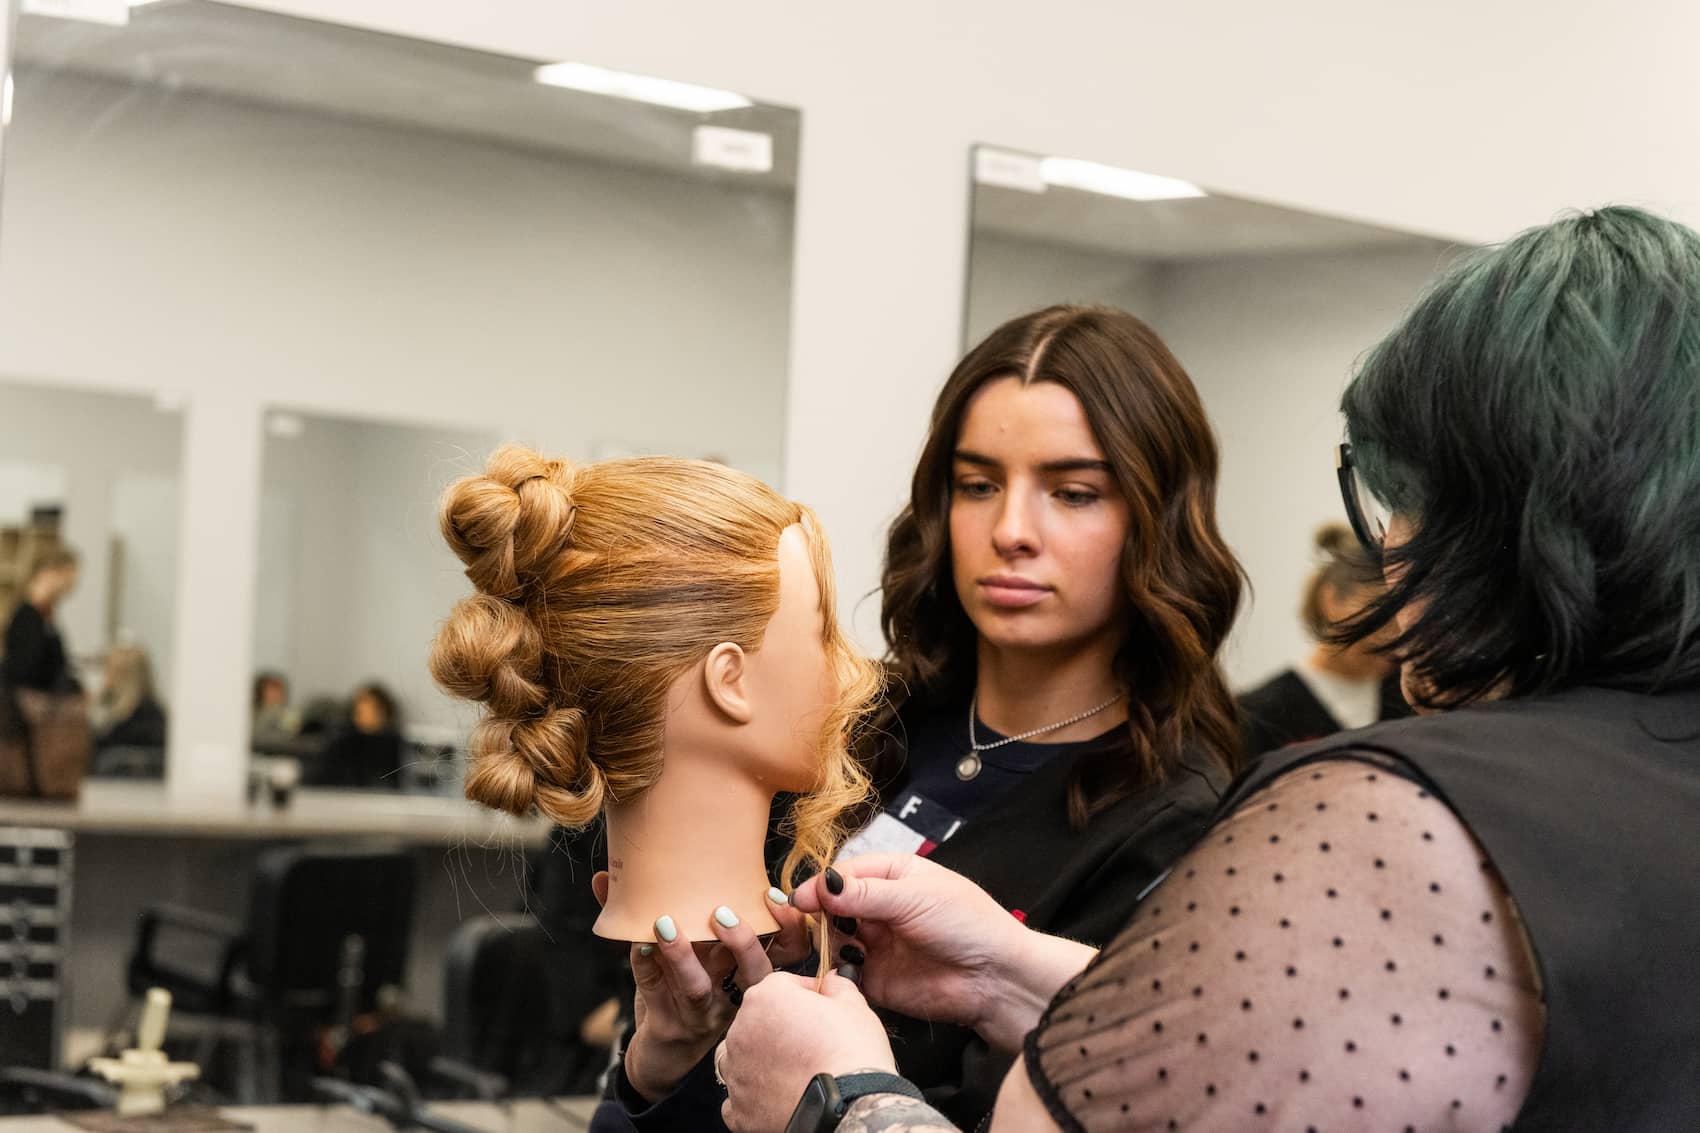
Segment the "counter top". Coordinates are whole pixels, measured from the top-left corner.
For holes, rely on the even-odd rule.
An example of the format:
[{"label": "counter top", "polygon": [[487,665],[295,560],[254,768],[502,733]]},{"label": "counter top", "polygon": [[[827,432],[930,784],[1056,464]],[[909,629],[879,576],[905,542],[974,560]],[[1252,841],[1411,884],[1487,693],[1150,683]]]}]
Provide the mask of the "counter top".
[{"label": "counter top", "polygon": [[550,823],[538,816],[520,820],[454,797],[299,788],[288,806],[279,808],[264,800],[250,805],[171,799],[162,784],[95,780],[85,783],[80,799],[71,802],[0,797],[0,825],[43,827],[94,835],[163,835],[228,840],[272,840],[301,838],[380,837],[418,844],[535,847],[545,844]]},{"label": "counter top", "polygon": [[[573,1133],[586,1128],[597,1101],[593,1098],[574,1098],[550,1101],[522,1100],[504,1105],[470,1102],[447,1102],[430,1105],[430,1112],[493,1133]],[[255,1133],[393,1133],[392,1127],[381,1119],[341,1106],[303,1106],[228,1107],[220,1111],[224,1116],[252,1127]],[[79,1133],[77,1126],[53,1116],[0,1117],[0,1131],[7,1133]]]}]

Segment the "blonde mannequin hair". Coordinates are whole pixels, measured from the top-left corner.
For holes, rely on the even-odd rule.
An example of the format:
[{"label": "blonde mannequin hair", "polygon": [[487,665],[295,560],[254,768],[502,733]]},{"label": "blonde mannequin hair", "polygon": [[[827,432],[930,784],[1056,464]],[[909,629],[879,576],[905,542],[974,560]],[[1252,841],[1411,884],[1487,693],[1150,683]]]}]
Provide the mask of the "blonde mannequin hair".
[{"label": "blonde mannequin hair", "polygon": [[486,710],[471,739],[467,797],[515,815],[536,808],[563,827],[584,827],[610,803],[632,801],[661,776],[667,693],[674,680],[723,641],[756,652],[779,605],[779,540],[788,526],[801,525],[820,587],[823,637],[842,687],[823,729],[816,786],[796,801],[786,828],[794,843],[779,879],[788,889],[803,862],[825,868],[843,835],[839,818],[870,795],[869,779],[849,753],[850,733],[864,722],[880,690],[879,670],[850,647],[837,622],[829,551],[814,514],[746,474],[710,462],[654,457],[607,461],[576,467],[520,447],[504,447],[490,456],[485,472],[451,485],[441,504],[441,530],[478,592],[457,604],[437,636],[430,663],[434,678],[449,694],[484,703]]}]

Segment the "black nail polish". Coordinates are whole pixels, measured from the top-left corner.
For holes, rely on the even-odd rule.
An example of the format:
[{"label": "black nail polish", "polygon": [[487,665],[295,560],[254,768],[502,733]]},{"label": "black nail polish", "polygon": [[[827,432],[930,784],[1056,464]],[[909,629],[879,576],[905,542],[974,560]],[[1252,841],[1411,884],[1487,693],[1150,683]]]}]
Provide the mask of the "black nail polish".
[{"label": "black nail polish", "polygon": [[840,950],[840,956],[843,961],[856,965],[863,965],[866,961],[865,953],[855,945],[847,944]]},{"label": "black nail polish", "polygon": [[842,877],[835,869],[828,867],[824,873],[825,886],[831,895],[842,895],[844,888],[844,881]]},{"label": "black nail polish", "polygon": [[861,981],[861,969],[858,965],[846,963],[837,969],[837,975],[859,986]]},{"label": "black nail polish", "polygon": [[854,917],[835,916],[832,923],[839,932],[847,936],[854,936],[858,929],[858,921]]}]

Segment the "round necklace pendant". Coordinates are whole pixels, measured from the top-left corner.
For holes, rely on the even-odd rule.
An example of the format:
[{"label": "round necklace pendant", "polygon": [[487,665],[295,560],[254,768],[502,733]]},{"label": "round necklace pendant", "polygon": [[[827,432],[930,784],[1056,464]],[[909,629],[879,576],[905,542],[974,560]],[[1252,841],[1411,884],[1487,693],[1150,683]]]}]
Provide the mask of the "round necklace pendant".
[{"label": "round necklace pendant", "polygon": [[983,764],[980,757],[977,753],[971,752],[962,757],[956,764],[955,772],[959,780],[966,782],[975,779],[981,771]]}]

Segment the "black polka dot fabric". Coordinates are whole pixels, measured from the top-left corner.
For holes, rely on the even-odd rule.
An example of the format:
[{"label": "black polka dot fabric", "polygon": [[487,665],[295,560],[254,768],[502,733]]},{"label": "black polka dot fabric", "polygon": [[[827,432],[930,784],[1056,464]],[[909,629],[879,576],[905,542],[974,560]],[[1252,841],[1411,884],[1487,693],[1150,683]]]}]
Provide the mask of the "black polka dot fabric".
[{"label": "black polka dot fabric", "polygon": [[1407,780],[1376,765],[1345,760],[1306,766],[1275,781],[1220,824],[1143,903],[1128,927],[1058,996],[1027,1045],[1028,1074],[1057,1121],[1065,1130],[1500,1130],[1514,1122],[1539,1055],[1543,1020],[1536,971],[1511,900],[1466,828],[1443,804]]}]

